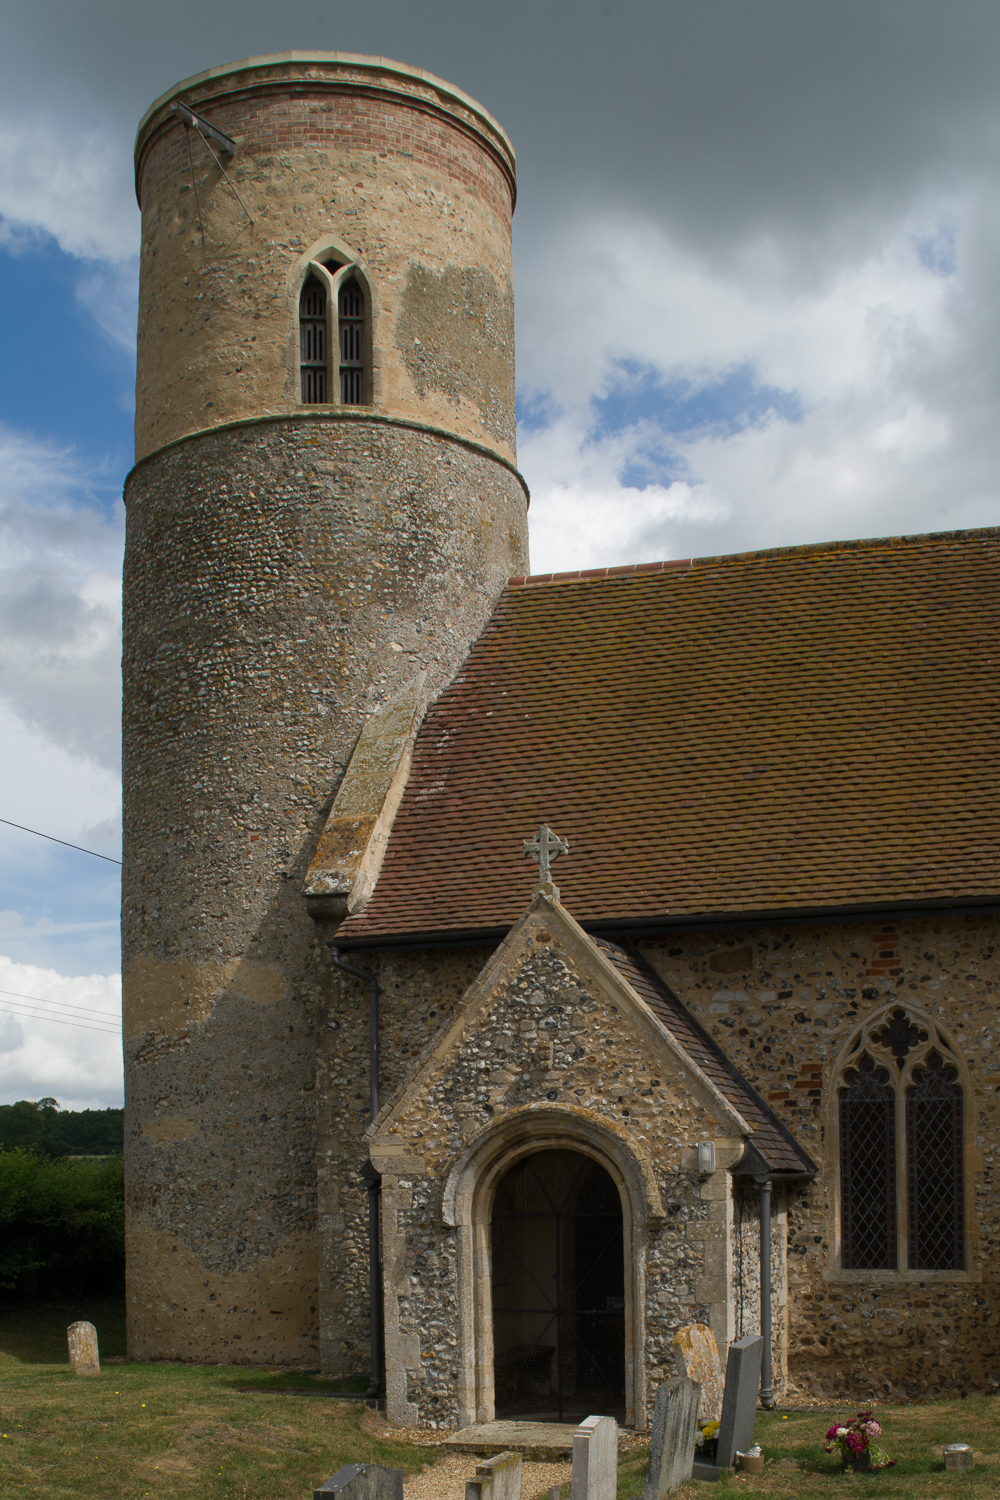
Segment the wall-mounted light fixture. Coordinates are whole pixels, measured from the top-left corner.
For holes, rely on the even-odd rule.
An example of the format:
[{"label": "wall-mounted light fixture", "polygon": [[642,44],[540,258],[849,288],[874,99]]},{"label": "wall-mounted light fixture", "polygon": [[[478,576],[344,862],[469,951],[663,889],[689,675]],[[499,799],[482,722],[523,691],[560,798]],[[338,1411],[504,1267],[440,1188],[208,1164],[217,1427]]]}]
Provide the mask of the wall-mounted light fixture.
[{"label": "wall-mounted light fixture", "polygon": [[706,1175],[713,1173],[716,1169],[715,1146],[714,1142],[699,1142],[697,1148],[699,1174]]}]

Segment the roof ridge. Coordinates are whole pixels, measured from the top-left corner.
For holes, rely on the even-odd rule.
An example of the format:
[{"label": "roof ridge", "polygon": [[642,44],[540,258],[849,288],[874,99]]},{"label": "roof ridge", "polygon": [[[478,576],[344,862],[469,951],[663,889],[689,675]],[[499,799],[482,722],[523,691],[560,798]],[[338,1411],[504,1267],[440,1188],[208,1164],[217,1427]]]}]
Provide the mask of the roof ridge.
[{"label": "roof ridge", "polygon": [[905,533],[874,538],[844,539],[702,556],[679,560],[671,560],[571,571],[512,576],[507,581],[507,588],[534,586],[539,584],[585,581],[689,570],[698,567],[714,566],[816,553],[847,552],[880,549],[916,548],[923,545],[941,545],[954,540],[970,541],[979,538],[997,539],[1000,527],[978,527],[936,532]]}]

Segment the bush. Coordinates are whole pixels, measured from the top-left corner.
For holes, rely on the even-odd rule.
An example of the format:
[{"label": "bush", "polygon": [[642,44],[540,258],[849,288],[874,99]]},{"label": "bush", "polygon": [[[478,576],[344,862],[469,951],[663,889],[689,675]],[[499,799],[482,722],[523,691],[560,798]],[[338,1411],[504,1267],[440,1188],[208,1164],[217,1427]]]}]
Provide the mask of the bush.
[{"label": "bush", "polygon": [[84,1295],[121,1295],[124,1290],[124,1184],[123,1157],[115,1156],[92,1160],[67,1158],[51,1160],[36,1150],[20,1148],[0,1152],[0,1296],[51,1300]]}]

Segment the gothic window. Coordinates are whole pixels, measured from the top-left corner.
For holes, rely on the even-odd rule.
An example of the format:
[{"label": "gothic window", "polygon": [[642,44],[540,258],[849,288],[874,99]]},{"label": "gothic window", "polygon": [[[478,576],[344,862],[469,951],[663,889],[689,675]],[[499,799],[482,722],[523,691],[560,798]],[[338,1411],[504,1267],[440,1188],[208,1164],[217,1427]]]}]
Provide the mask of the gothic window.
[{"label": "gothic window", "polygon": [[323,263],[312,262],[313,268],[303,285],[299,301],[299,324],[301,401],[306,404],[364,405],[367,399],[367,355],[368,339],[366,294],[358,276],[351,268],[330,260]]},{"label": "gothic window", "polygon": [[896,1269],[895,1096],[886,1069],[876,1067],[871,1058],[863,1054],[856,1068],[846,1072],[846,1086],[840,1093],[840,1129],[842,1229],[842,1262],[845,1269]]},{"label": "gothic window", "polygon": [[[932,1023],[915,1020],[901,1007],[872,1019],[852,1040],[838,1090],[838,1118],[840,1137],[840,1234],[842,1267],[849,1270],[892,1270],[902,1265],[911,1270],[960,1270],[964,1267],[963,1198],[963,1094],[952,1046]],[[905,1194],[896,1189],[905,1182]]]},{"label": "gothic window", "polygon": [[299,312],[301,386],[301,401],[306,404],[321,404],[327,402],[328,368],[327,346],[328,320],[326,288],[316,276],[310,275],[304,283],[300,297]]},{"label": "gothic window", "polygon": [[962,1096],[956,1068],[947,1066],[938,1052],[931,1052],[924,1067],[915,1069],[906,1095],[909,1228],[909,1264],[912,1269],[961,1269],[963,1265],[962,1207]]},{"label": "gothic window", "polygon": [[365,403],[365,304],[364,293],[356,281],[352,279],[342,284],[339,294],[339,316],[340,402],[345,405],[360,405]]}]

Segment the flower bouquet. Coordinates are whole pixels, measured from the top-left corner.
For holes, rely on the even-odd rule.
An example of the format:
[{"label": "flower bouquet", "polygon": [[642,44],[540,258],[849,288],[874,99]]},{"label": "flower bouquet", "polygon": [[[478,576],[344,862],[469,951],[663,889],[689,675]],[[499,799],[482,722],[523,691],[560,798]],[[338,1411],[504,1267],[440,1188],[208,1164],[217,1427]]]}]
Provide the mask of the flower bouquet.
[{"label": "flower bouquet", "polygon": [[858,1470],[878,1470],[893,1466],[896,1462],[874,1441],[882,1436],[882,1430],[871,1411],[858,1413],[856,1418],[842,1424],[834,1424],[827,1433],[826,1451],[831,1452],[839,1448],[842,1467]]},{"label": "flower bouquet", "polygon": [[716,1457],[718,1434],[720,1423],[716,1419],[706,1423],[698,1428],[696,1439],[696,1447],[702,1460],[708,1462],[714,1462]]}]

